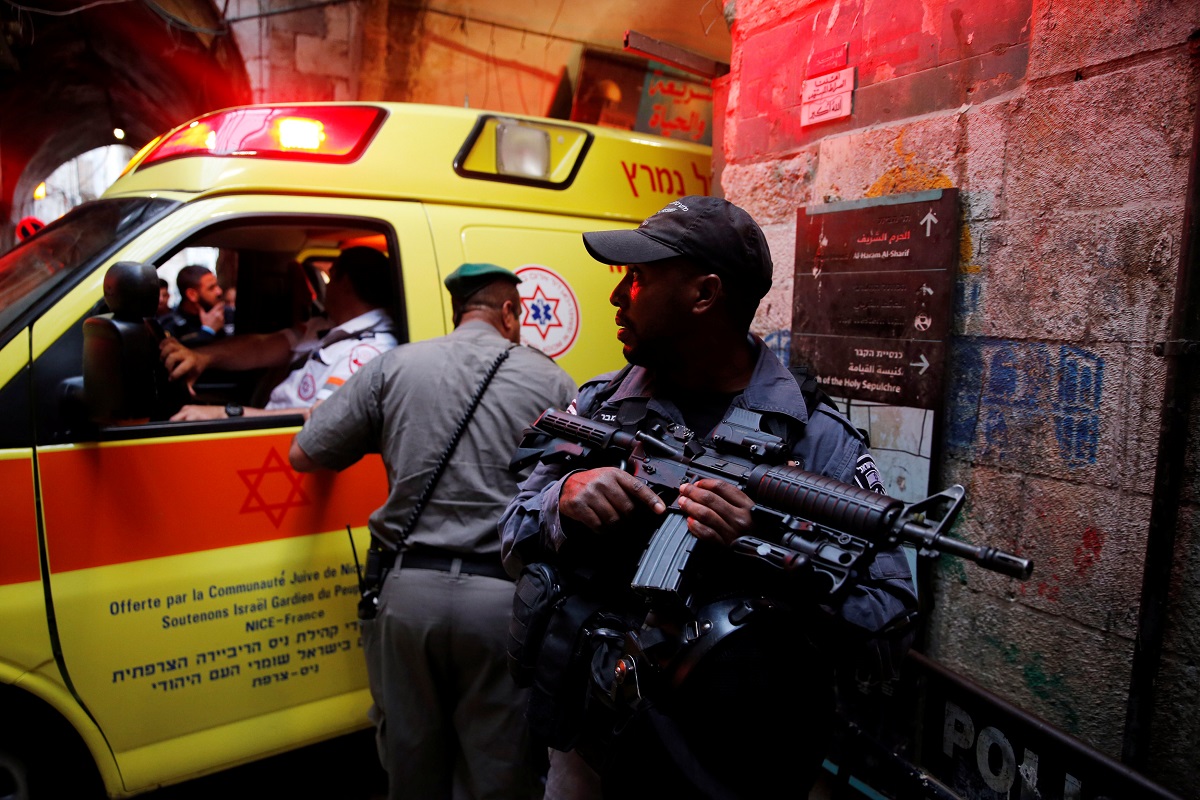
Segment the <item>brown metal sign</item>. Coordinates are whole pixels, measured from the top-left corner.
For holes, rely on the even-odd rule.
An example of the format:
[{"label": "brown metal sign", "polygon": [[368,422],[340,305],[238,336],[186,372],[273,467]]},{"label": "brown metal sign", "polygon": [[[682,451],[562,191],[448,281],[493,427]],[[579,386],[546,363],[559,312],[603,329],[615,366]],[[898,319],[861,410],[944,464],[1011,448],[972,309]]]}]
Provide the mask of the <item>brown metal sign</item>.
[{"label": "brown metal sign", "polygon": [[959,252],[957,188],[799,208],[794,282],[791,362],[809,366],[829,393],[841,397],[938,411],[942,402],[945,341],[948,335]]}]

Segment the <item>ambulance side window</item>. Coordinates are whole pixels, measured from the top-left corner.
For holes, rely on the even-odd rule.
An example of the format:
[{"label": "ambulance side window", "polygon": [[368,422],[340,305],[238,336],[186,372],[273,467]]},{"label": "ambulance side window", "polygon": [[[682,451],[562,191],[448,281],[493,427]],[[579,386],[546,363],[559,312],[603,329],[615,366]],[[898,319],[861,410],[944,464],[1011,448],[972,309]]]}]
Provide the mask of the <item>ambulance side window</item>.
[{"label": "ambulance side window", "polygon": [[[148,325],[175,331],[175,339],[195,349],[243,342],[245,334],[268,334],[287,329],[307,332],[308,339],[322,348],[322,354],[335,352],[330,340],[345,340],[350,348],[379,344],[382,350],[408,340],[396,233],[382,222],[328,217],[240,218],[192,234],[153,260],[159,278],[168,282],[171,310]],[[150,361],[144,345],[129,345],[114,328],[118,328],[101,301],[79,327],[76,353],[84,352],[84,376],[63,375],[64,395],[72,395],[63,423],[51,438],[58,441],[132,438],[247,427],[279,427],[300,424],[299,414],[280,415],[287,408],[308,406],[318,397],[312,380],[291,393],[278,395],[272,407],[267,409],[273,388],[290,377],[295,382],[303,376],[291,370],[306,365],[305,355],[293,352],[280,362],[250,369],[209,369],[194,382],[194,396],[180,381],[168,381],[160,360]],[[352,247],[365,247],[382,253],[388,265],[387,274],[372,284],[371,292],[383,310],[364,322],[361,314],[354,321],[335,319],[339,308],[325,308],[331,273],[328,271],[339,254]],[[231,289],[236,301],[217,331],[202,322],[212,322],[214,306],[223,306]],[[274,410],[273,416],[226,417],[225,407]],[[188,268],[201,274],[208,292],[188,291],[189,280],[179,281]],[[202,408],[182,421],[171,419],[183,406]],[[317,336],[317,330],[346,323],[337,336]],[[119,346],[139,348],[136,354],[111,352]],[[105,358],[101,369],[87,360],[99,353]],[[100,346],[93,341],[97,331],[109,338]],[[287,397],[294,405],[281,406],[279,397]],[[213,292],[212,276],[220,288],[219,296]],[[378,277],[378,263],[367,257]],[[357,359],[344,360],[349,369]]]}]

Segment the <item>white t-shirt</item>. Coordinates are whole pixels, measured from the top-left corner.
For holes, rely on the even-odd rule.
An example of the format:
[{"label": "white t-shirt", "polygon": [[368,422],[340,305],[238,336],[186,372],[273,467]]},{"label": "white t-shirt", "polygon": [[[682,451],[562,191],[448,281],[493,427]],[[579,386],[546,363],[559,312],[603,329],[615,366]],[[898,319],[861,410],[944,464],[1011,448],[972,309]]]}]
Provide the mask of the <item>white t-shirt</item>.
[{"label": "white t-shirt", "polygon": [[287,331],[294,359],[304,357],[304,362],[275,387],[265,408],[272,409],[307,407],[326,398],[362,366],[376,356],[398,345],[390,316],[381,309],[375,309],[335,327],[325,318],[311,319],[301,327]]}]

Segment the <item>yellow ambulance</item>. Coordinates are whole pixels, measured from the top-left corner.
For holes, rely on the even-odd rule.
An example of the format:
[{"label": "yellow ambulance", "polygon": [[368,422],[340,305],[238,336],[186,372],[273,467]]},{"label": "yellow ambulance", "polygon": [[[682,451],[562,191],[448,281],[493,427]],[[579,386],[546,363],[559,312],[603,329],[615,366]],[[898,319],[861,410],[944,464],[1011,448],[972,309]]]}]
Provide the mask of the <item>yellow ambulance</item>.
[{"label": "yellow ambulance", "polygon": [[[443,277],[464,262],[493,261],[521,275],[523,340],[553,357],[579,381],[622,363],[607,296],[619,278],[585,254],[581,232],[634,225],[679,195],[710,193],[710,148],[658,137],[552,120],[427,105],[344,103],[248,106],[221,110],[191,121],[149,143],[102,198],[76,208],[0,258],[0,774],[0,796],[66,797],[73,776],[97,773],[110,797],[129,796],[364,728],[369,701],[356,616],[357,587],[354,551],[365,553],[367,516],[386,498],[385,473],[377,457],[338,475],[300,475],[289,469],[286,452],[301,417],[246,417],[203,422],[169,422],[163,416],[101,420],[88,405],[96,392],[134,394],[145,382],[92,372],[84,387],[85,322],[113,313],[103,302],[105,276],[117,261],[150,264],[163,276],[196,259],[237,280],[235,333],[278,330],[321,312],[325,267],[347,245],[370,244],[385,252],[395,267],[394,315],[401,342],[440,336],[453,327]],[[275,375],[227,373],[200,387],[208,398],[252,405]]]}]

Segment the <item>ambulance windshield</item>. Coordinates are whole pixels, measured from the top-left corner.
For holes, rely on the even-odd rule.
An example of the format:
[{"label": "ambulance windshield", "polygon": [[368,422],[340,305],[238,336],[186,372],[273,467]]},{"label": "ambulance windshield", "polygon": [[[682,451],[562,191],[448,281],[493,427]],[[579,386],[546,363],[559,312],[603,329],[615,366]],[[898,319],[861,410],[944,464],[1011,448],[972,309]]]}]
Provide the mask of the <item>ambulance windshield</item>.
[{"label": "ambulance windshield", "polygon": [[154,198],[101,199],[78,206],[8,252],[0,255],[0,333],[36,302],[50,293],[57,287],[69,283],[86,269],[108,256],[132,237],[176,205],[176,201]]}]

